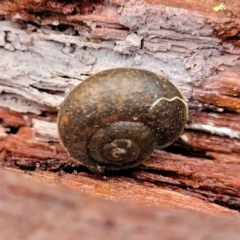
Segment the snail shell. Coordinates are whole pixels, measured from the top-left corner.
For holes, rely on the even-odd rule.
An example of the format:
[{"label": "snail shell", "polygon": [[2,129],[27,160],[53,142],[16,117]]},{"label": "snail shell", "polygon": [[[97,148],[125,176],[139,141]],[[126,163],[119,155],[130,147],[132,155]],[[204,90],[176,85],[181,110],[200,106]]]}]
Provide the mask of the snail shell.
[{"label": "snail shell", "polygon": [[58,123],[59,135],[62,143],[71,156],[85,164],[91,171],[98,172],[102,172],[105,170],[117,170],[130,168],[136,166],[149,157],[155,148],[161,149],[169,145],[179,137],[183,130],[186,124],[188,116],[188,108],[179,90],[167,79],[149,71],[129,68],[117,68],[103,71],[91,76],[87,79],[75,87],[67,96],[61,105],[58,115]]}]

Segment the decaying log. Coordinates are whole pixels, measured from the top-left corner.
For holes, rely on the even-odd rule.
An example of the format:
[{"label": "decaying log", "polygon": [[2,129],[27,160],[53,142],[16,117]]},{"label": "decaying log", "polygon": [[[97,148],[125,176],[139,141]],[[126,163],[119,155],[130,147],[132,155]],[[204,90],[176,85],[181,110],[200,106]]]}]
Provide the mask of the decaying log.
[{"label": "decaying log", "polygon": [[[115,198],[123,201],[140,202],[148,204],[157,204],[183,208],[207,213],[224,212],[224,210],[213,205],[204,204],[203,200],[222,205],[234,209],[239,209],[240,193],[239,179],[238,174],[240,167],[233,164],[223,162],[218,163],[208,159],[199,159],[170,153],[163,151],[156,151],[153,156],[142,165],[132,170],[125,171],[121,173],[107,174],[100,177],[91,174],[77,161],[67,155],[63,148],[59,143],[57,137],[57,130],[47,129],[48,123],[44,125],[44,121],[35,119],[34,123],[39,126],[32,130],[30,127],[22,126],[15,135],[9,135],[3,138],[0,145],[2,164],[9,167],[16,167],[27,170],[44,171],[57,171],[58,173],[31,174],[31,175],[48,182],[57,182],[78,190],[103,196],[110,199]],[[12,118],[8,115],[12,112],[6,109],[1,111],[2,115],[7,115],[7,119],[14,125],[15,120],[17,125],[20,123],[19,118],[21,114],[14,113]],[[47,142],[47,139],[51,139],[52,143]],[[49,133],[44,137],[43,132]],[[65,176],[64,172],[71,173]],[[35,141],[40,138],[43,141]]]},{"label": "decaying log", "polygon": [[[3,166],[30,171],[32,177],[46,182],[65,185],[78,191],[82,191],[107,198],[128,202],[161,205],[218,215],[229,214],[237,216],[240,204],[240,180],[239,176],[240,164],[240,97],[240,40],[239,36],[240,22],[240,5],[238,1],[231,0],[218,11],[213,10],[220,3],[209,0],[200,5],[198,0],[184,1],[172,1],[166,5],[163,1],[72,1],[68,3],[60,1],[39,1],[25,0],[9,2],[4,0],[0,4],[0,84],[0,162]],[[186,99],[203,104],[202,111],[189,113],[193,123],[188,125],[178,141],[164,151],[156,151],[151,158],[135,169],[114,173],[108,173],[100,177],[92,174],[80,163],[68,156],[59,142],[56,124],[57,108],[69,90],[95,72],[116,67],[132,67],[150,70],[168,77],[183,93]]]},{"label": "decaying log", "polygon": [[130,239],[156,239],[156,235],[164,239],[216,239],[220,240],[225,239],[238,239],[240,235],[240,229],[238,219],[228,216],[212,216],[170,209],[162,207],[147,207],[140,204],[124,204],[89,196],[82,193],[77,193],[65,188],[61,188],[44,183],[40,183],[33,179],[31,175],[16,173],[16,170],[12,170],[15,174],[9,171],[0,169],[0,225],[1,239],[76,239],[77,236],[83,239],[107,238],[115,240],[122,239],[127,236]]},{"label": "decaying log", "polygon": [[[237,1],[226,4],[227,11],[214,12],[212,2],[206,0],[200,11],[192,11],[175,7],[162,5],[160,0],[154,3],[150,1],[115,1],[92,5],[88,8],[77,1],[67,4],[55,1],[44,2],[18,1],[12,3],[2,1],[0,11],[5,18],[14,20],[21,23],[15,23],[4,20],[0,21],[1,55],[1,81],[1,106],[9,107],[15,111],[40,113],[46,111],[52,111],[62,101],[65,90],[74,86],[91,74],[106,69],[117,67],[135,67],[147,69],[169,77],[182,91],[186,98],[201,101],[207,105],[211,104],[237,112],[239,108],[239,99],[235,98],[239,92],[237,80],[239,76],[239,56],[238,37],[239,19],[236,10],[239,9]],[[196,1],[192,1],[192,7],[200,8]],[[184,0],[181,7],[187,7]]]}]

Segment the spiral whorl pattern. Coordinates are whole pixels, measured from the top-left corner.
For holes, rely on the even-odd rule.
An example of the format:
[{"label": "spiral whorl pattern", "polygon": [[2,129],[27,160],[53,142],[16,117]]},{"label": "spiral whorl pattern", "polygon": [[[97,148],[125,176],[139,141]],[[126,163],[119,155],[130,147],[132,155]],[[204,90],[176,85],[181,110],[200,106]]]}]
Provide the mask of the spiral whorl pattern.
[{"label": "spiral whorl pattern", "polygon": [[133,165],[133,166],[137,164],[139,160],[143,160],[150,155],[156,146],[157,142],[155,133],[150,129],[142,123],[134,122],[118,122],[110,124],[109,126],[100,129],[92,136],[88,145],[88,151],[91,157],[100,163],[113,165],[114,166],[120,166],[125,163]]}]

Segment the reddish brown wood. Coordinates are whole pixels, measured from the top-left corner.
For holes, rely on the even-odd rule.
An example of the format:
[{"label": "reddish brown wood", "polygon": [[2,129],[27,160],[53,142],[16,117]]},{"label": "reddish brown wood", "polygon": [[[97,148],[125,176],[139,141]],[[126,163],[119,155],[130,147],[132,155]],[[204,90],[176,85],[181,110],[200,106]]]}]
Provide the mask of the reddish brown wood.
[{"label": "reddish brown wood", "polygon": [[[103,197],[125,202],[139,203],[169,206],[171,208],[181,208],[218,215],[227,214],[238,216],[238,212],[230,209],[240,209],[239,187],[240,131],[239,119],[240,103],[239,97],[240,89],[239,81],[240,73],[239,26],[239,1],[229,0],[224,11],[213,12],[213,7],[221,3],[216,0],[203,1],[195,0],[176,0],[168,2],[162,0],[132,1],[63,1],[47,1],[20,0],[16,1],[1,1],[0,6],[1,19],[17,21],[19,25],[14,25],[12,35],[6,35],[11,29],[8,24],[2,26],[6,27],[3,40],[6,51],[15,51],[14,58],[23,52],[27,54],[27,50],[11,49],[11,44],[17,44],[11,38],[22,37],[25,45],[43,44],[55,43],[55,48],[64,45],[83,49],[87,48],[94,49],[110,49],[112,54],[141,56],[143,49],[151,60],[160,59],[169,63],[168,54],[177,58],[181,55],[181,60],[188,61],[185,65],[186,74],[190,72],[190,82],[186,83],[184,78],[179,85],[191,100],[203,103],[203,111],[191,114],[194,124],[190,125],[181,137],[170,150],[178,154],[158,150],[153,157],[137,168],[126,172],[107,174],[101,177],[91,174],[80,163],[68,156],[59,142],[56,132],[39,132],[34,123],[35,119],[51,123],[56,122],[56,104],[62,97],[67,83],[63,82],[65,78],[78,80],[82,78],[67,71],[60,72],[46,68],[43,73],[36,71],[34,76],[44,76],[45,85],[37,85],[37,101],[44,100],[30,110],[37,114],[19,113],[0,108],[0,164],[6,167],[18,168],[22,170],[33,171],[31,177],[40,181],[58,185],[62,184],[77,191],[82,191]],[[30,105],[36,100],[32,92],[32,82],[28,78],[28,70],[16,74],[15,78],[25,76],[17,83],[23,83],[20,87],[11,82],[14,77],[3,75],[9,77],[9,82],[0,83],[1,94],[15,95]],[[139,32],[138,39],[141,43],[138,47],[125,45],[127,36],[135,32],[137,28]],[[89,73],[96,63],[83,62],[80,67],[84,76]],[[197,28],[200,28],[199,32],[190,31],[186,22],[190,22],[193,18]],[[68,67],[75,64],[75,60],[68,56]],[[15,105],[15,111],[21,111],[21,102]],[[155,25],[163,18],[166,26]],[[30,191],[23,196],[23,201],[27,201],[27,195],[32,196]],[[34,23],[33,30],[28,29],[28,22]],[[210,64],[209,73],[204,71],[206,64]],[[183,22],[173,19],[177,16],[182,16]],[[201,49],[211,49],[211,53],[206,53]],[[56,85],[52,84],[51,79],[59,81]],[[36,214],[41,216],[44,207]],[[65,220],[71,222],[73,215]],[[25,77],[31,82],[26,85]],[[33,52],[42,55],[35,48]],[[44,50],[52,50],[51,45]],[[22,235],[15,239],[25,239]],[[60,30],[67,26],[66,32]],[[36,201],[33,205],[37,206],[40,202]],[[226,207],[216,206],[213,202]],[[0,66],[3,71],[7,66]],[[59,87],[60,82],[58,78],[64,83]],[[64,49],[58,48],[60,54]],[[12,220],[6,224],[16,223]],[[94,61],[101,60],[104,55]],[[209,61],[213,54],[217,55]],[[200,52],[199,58],[194,57]],[[183,60],[181,53],[186,55]],[[119,15],[124,10],[125,15]],[[101,64],[97,69],[103,69]],[[187,26],[179,30],[178,27]],[[119,48],[115,48],[120,41]],[[52,172],[41,172],[47,170]]]},{"label": "reddish brown wood", "polygon": [[[235,197],[235,200],[239,198],[240,179],[238,177],[237,172],[240,171],[240,167],[237,165],[221,163],[218,163],[211,160],[204,159],[190,158],[160,151],[153,157],[145,162],[144,164],[147,168],[156,170],[169,172],[167,177],[155,175],[156,179],[154,181],[154,174],[150,174],[153,178],[150,182],[163,182],[173,184],[177,186],[184,186],[189,192],[191,188],[194,193],[195,189],[200,190],[218,195],[222,195],[229,196],[229,201],[231,201],[231,197]],[[143,181],[143,174],[141,178]]]},{"label": "reddish brown wood", "polygon": [[141,204],[149,206],[164,206],[168,208],[190,210],[196,212],[205,213],[211,215],[224,215],[239,216],[238,212],[221,207],[215,204],[208,203],[193,196],[189,196],[159,187],[147,183],[145,184],[139,183],[131,178],[121,177],[117,177],[113,175],[104,175],[102,176],[85,173],[63,174],[56,174],[48,172],[32,172],[30,177],[49,184],[63,185],[75,190],[77,192],[81,192],[88,193],[94,196],[100,196],[103,198],[117,201],[127,203]]},{"label": "reddish brown wood", "polygon": [[[122,239],[126,236],[131,239],[156,239],[156,236],[160,236],[165,239],[179,239],[179,233],[184,239],[186,235],[191,239],[200,239],[204,238],[213,239],[237,239],[240,235],[240,230],[238,218],[233,218],[225,216],[211,217],[206,215],[164,208],[148,207],[138,204],[133,205],[110,201],[71,191],[65,188],[61,188],[44,183],[40,183],[33,179],[35,176],[19,173],[14,173],[0,169],[0,230],[2,239],[33,239],[37,240],[44,239],[74,239],[79,236],[83,239],[107,238],[115,240]],[[43,173],[42,176],[48,176]],[[61,176],[57,179],[61,180]]]},{"label": "reddish brown wood", "polygon": [[[47,142],[40,142],[35,140],[31,128],[24,126],[19,129],[17,134],[3,137],[0,143],[0,161],[2,165],[12,167],[29,170],[41,171],[45,170],[56,171],[60,171],[61,175],[46,173],[32,173],[33,178],[51,183],[56,182],[81,191],[103,196],[110,199],[114,198],[120,201],[151,204],[164,205],[189,209],[201,212],[215,213],[227,211],[213,205],[204,204],[201,200],[205,200],[215,203],[219,203],[234,209],[238,209],[240,198],[240,180],[237,175],[240,170],[238,165],[229,164],[223,161],[220,163],[207,159],[193,158],[174,154],[163,151],[156,151],[153,157],[147,161],[141,166],[127,172],[128,178],[121,177],[124,172],[119,175],[114,177],[115,173],[98,177],[86,172],[87,170],[77,161],[69,157],[62,147],[56,142],[53,146]],[[188,147],[191,144],[208,152],[209,142],[210,140],[217,144],[217,141],[206,136],[205,146],[202,132],[201,135],[201,143],[199,143],[199,137],[191,138],[191,133],[186,132],[184,133],[188,138]],[[211,146],[212,153],[219,154],[221,152],[230,153],[234,148],[230,144],[227,149],[226,142],[219,141],[219,146]],[[11,115],[11,112],[7,110],[2,110],[2,113],[6,112],[6,116]],[[65,175],[64,171],[74,173]],[[18,116],[14,112],[12,116]],[[225,148],[220,144],[226,144]],[[15,119],[18,123],[18,118],[11,118]],[[14,125],[14,120],[10,123]],[[140,180],[139,184],[135,180]],[[181,195],[175,193],[177,192],[181,193]],[[149,186],[147,182],[151,183]]]},{"label": "reddish brown wood", "polygon": [[239,154],[240,152],[239,146],[240,142],[240,140],[233,138],[234,139],[219,136],[206,134],[201,132],[194,132],[186,131],[183,136],[184,136],[182,141],[181,141],[185,146],[190,147],[196,150],[201,150],[205,152],[212,151],[218,152],[221,153],[229,153],[227,154],[235,153]]}]

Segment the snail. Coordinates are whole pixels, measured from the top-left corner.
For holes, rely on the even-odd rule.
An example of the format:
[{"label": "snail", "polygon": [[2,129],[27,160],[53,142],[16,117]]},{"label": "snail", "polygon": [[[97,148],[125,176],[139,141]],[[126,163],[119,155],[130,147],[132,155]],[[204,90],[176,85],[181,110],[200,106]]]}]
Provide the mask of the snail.
[{"label": "snail", "polygon": [[166,147],[176,140],[180,136],[183,131],[188,119],[188,106],[179,90],[166,78],[146,70],[131,68],[117,68],[100,72],[92,75],[78,85],[69,93],[61,104],[58,115],[58,128],[60,139],[66,150],[71,156],[86,165],[91,171],[101,173],[107,170],[117,170],[131,168],[138,165],[150,156],[155,149],[161,149]]}]

